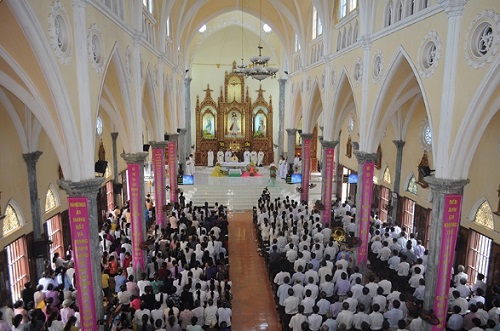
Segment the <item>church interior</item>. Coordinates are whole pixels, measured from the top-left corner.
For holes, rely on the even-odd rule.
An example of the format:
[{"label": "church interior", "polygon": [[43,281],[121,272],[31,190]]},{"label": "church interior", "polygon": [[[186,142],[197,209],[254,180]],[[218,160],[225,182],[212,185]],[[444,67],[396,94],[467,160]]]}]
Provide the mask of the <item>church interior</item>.
[{"label": "church interior", "polygon": [[[167,223],[166,205],[177,201],[178,178],[193,162],[197,172],[211,173],[219,152],[231,151],[234,163],[246,162],[245,151],[262,153],[262,171],[286,162],[286,173],[301,173],[300,198],[312,206],[316,199],[308,194],[316,182],[327,211],[335,200],[345,201],[351,196],[360,211],[365,207],[385,222],[396,222],[415,233],[429,250],[433,266],[439,266],[443,222],[456,216],[447,273],[463,264],[471,285],[481,273],[489,286],[500,285],[500,2],[496,0],[189,0],[0,0],[0,229],[0,301],[17,301],[26,281],[38,282],[46,261],[79,241],[88,259],[79,259],[80,271],[98,283],[102,272],[92,261],[100,258],[92,248],[99,246],[98,227],[113,209],[128,205],[131,209],[134,248],[146,240],[143,209],[148,188]],[[103,305],[91,303],[88,308],[91,315],[103,318]],[[96,330],[95,319],[81,327]],[[444,209],[456,201],[458,209]],[[132,258],[144,263],[144,254]],[[435,270],[429,280],[439,277]]]}]

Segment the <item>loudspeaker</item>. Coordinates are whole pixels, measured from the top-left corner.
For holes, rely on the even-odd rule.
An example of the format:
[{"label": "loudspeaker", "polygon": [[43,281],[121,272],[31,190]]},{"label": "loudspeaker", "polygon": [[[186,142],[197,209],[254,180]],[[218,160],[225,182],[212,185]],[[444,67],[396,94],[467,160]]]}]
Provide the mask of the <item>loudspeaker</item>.
[{"label": "loudspeaker", "polygon": [[95,164],[95,172],[97,173],[104,174],[106,170],[107,164],[109,162],[105,161],[97,161]]},{"label": "loudspeaker", "polygon": [[431,175],[431,173],[435,170],[431,170],[430,167],[426,166],[420,166],[418,167],[420,174],[421,172],[422,176],[426,177],[430,175]]},{"label": "loudspeaker", "polygon": [[169,140],[169,135],[168,134],[164,134],[164,140],[167,141]]},{"label": "loudspeaker", "polygon": [[143,152],[148,152],[150,148],[150,145],[148,144],[143,144]]},{"label": "loudspeaker", "polygon": [[113,192],[116,194],[120,194],[123,188],[123,184],[121,183],[117,183],[113,185]]},{"label": "loudspeaker", "polygon": [[47,240],[41,239],[43,240],[34,240],[32,243],[32,249],[33,257],[36,258],[47,258],[47,255],[49,243]]}]

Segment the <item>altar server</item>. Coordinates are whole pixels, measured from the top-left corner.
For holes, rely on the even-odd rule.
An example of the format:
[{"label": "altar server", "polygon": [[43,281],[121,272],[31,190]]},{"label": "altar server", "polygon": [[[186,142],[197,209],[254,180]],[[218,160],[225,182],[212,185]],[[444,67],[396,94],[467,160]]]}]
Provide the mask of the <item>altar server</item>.
[{"label": "altar server", "polygon": [[261,149],[258,153],[258,161],[257,166],[261,167],[263,165],[264,153]]},{"label": "altar server", "polygon": [[217,154],[217,163],[221,164],[222,163],[224,162],[224,152],[221,150],[219,150]]},{"label": "altar server", "polygon": [[249,150],[247,149],[246,149],[243,155],[244,157],[244,162],[246,163],[250,163],[250,158],[251,154]]},{"label": "altar server", "polygon": [[254,163],[255,164],[257,164],[258,159],[257,158],[257,153],[255,150],[251,152],[251,154],[250,161]]},{"label": "altar server", "polygon": [[232,152],[230,150],[226,150],[225,155],[225,162],[231,162]]}]

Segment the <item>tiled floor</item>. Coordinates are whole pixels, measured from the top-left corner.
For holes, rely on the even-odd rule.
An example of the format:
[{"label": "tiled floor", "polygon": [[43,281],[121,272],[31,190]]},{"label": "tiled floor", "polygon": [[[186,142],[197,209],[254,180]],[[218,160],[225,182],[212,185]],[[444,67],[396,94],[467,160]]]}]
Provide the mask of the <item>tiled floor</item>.
[{"label": "tiled floor", "polygon": [[256,238],[252,220],[251,212],[245,212],[243,213],[231,213],[229,221],[229,243],[230,277],[233,283],[232,320],[232,330],[239,331],[262,330],[281,330],[281,326],[275,306],[271,285],[268,279],[265,264],[263,258],[258,255]]}]

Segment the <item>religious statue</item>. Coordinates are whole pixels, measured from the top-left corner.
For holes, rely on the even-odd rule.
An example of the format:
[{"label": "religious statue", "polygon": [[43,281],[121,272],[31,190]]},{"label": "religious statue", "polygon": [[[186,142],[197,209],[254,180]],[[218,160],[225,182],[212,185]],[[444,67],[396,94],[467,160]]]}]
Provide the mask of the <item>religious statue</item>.
[{"label": "religious statue", "polygon": [[207,166],[209,167],[213,167],[214,165],[214,152],[211,150],[209,150],[208,153],[207,162]]},{"label": "religious statue", "polygon": [[218,162],[220,164],[224,162],[224,152],[221,150],[220,149],[217,153],[217,164]]},{"label": "religious statue", "polygon": [[259,167],[263,166],[264,153],[261,149],[258,153],[258,159],[257,166],[259,166]]}]

